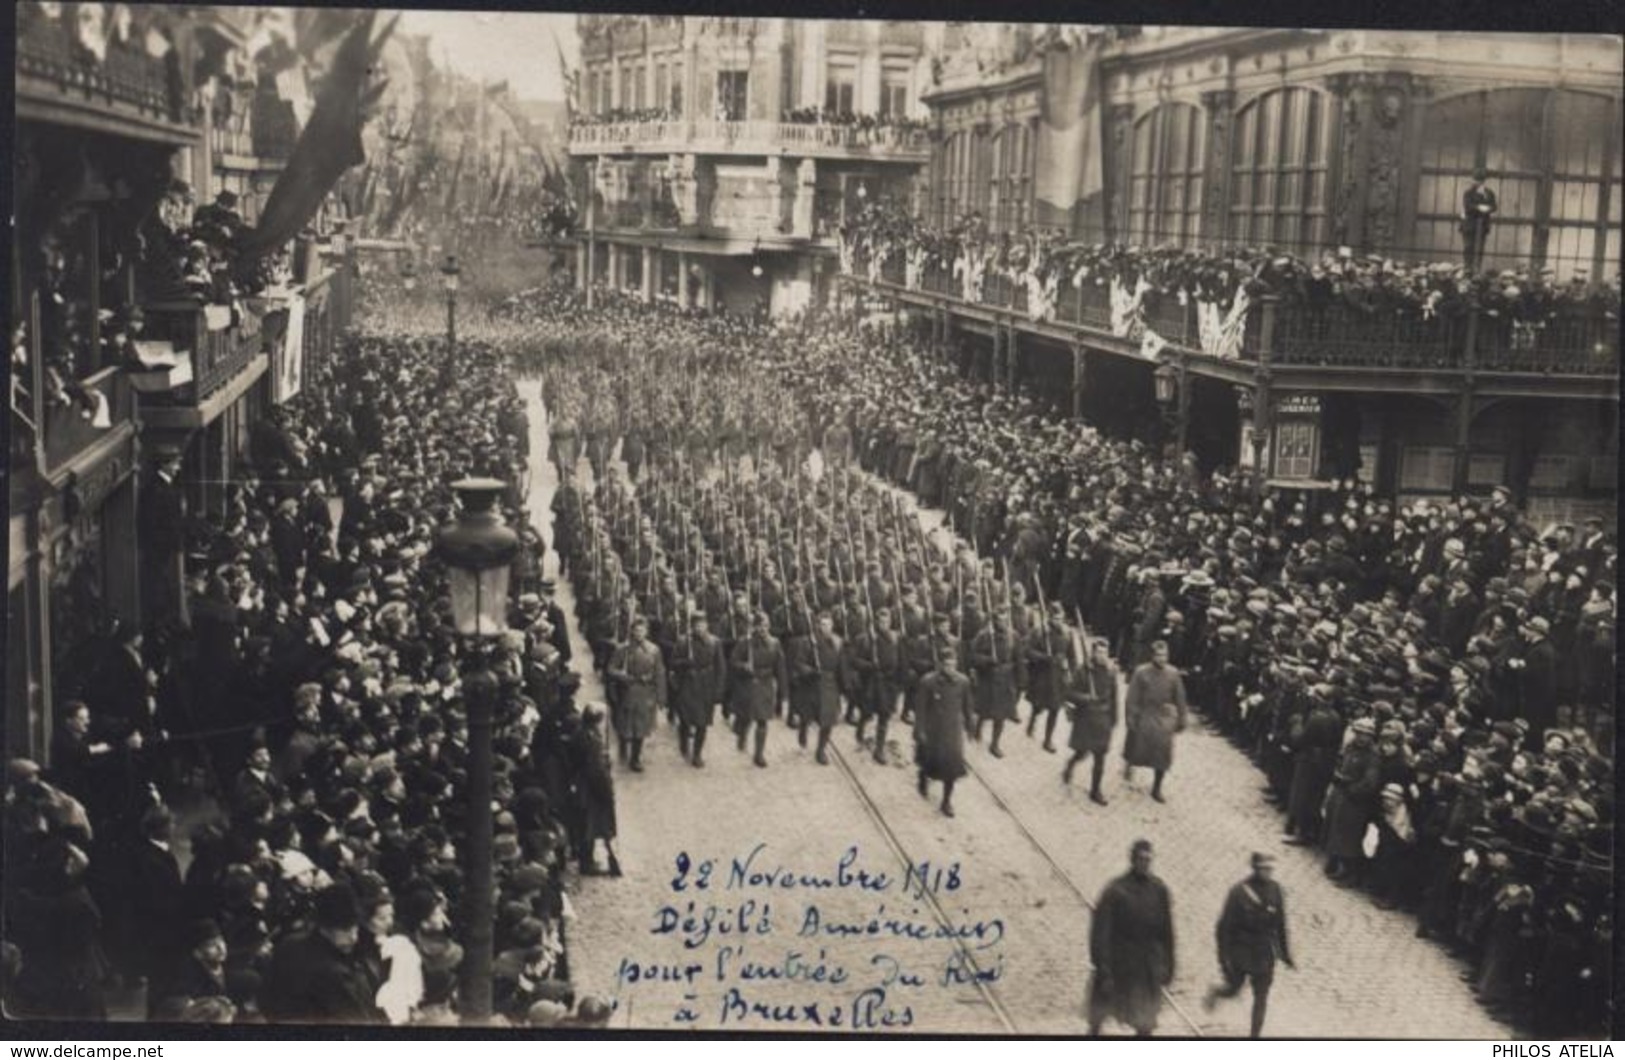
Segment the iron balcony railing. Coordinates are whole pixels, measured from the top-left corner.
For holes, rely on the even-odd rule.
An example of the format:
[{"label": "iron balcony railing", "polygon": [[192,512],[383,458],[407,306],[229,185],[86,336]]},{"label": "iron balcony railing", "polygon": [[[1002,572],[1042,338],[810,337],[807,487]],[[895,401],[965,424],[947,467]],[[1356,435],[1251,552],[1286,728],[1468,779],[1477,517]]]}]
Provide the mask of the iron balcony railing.
[{"label": "iron balcony railing", "polygon": [[124,109],[178,124],[187,121],[178,85],[173,83],[164,60],[153,58],[143,50],[110,43],[100,61],[74,44],[67,20],[39,18],[28,23],[18,37],[16,59],[19,93],[33,91],[28,79],[49,83],[56,94],[84,103],[103,105],[113,112]]},{"label": "iron balcony railing", "polygon": [[[1618,376],[1620,363],[1618,306],[1604,300],[1560,301],[1541,319],[1521,320],[1499,309],[1473,307],[1430,313],[1411,308],[1367,309],[1331,299],[1322,304],[1287,298],[1278,302],[1270,360],[1276,364],[1349,368],[1462,370],[1470,368],[1488,372]],[[904,257],[894,253],[883,262],[877,278],[882,282],[969,304],[1029,315],[1029,288],[1023,280],[990,270],[982,276],[976,298],[967,298],[968,285],[950,264],[933,260],[921,265],[912,285]],[[1202,352],[1196,300],[1155,291],[1145,294],[1137,318],[1171,346]],[[1103,332],[1112,332],[1111,287],[1087,280],[1078,286],[1062,282],[1048,321]],[[1243,322],[1239,356],[1245,362],[1259,359],[1261,303],[1253,304]],[[867,263],[860,259],[853,266],[856,277],[869,279]]]},{"label": "iron balcony railing", "polygon": [[193,382],[167,394],[168,404],[198,404],[252,362],[261,350],[260,336],[236,325],[210,330],[204,308],[191,302],[173,302],[146,306],[147,333],[154,338],[168,340],[178,352],[191,352]]},{"label": "iron balcony railing", "polygon": [[703,120],[650,120],[576,125],[569,130],[571,147],[617,150],[623,148],[681,146],[692,150],[761,151],[812,153],[828,150],[864,153],[876,157],[899,156],[924,159],[929,153],[929,139],[926,130],[893,126],[864,127],[856,124],[804,123],[757,120],[735,121],[707,119]]}]

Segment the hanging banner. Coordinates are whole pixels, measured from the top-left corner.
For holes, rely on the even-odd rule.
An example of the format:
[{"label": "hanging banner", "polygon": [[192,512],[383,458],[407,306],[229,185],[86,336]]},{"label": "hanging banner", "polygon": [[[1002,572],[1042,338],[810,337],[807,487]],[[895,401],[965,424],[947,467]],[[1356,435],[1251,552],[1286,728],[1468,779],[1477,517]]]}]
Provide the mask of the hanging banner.
[{"label": "hanging banner", "polygon": [[303,333],[305,322],[306,301],[303,294],[293,293],[288,296],[284,303],[288,313],[287,326],[280,346],[273,351],[272,402],[279,405],[296,396],[302,388],[304,354]]},{"label": "hanging banner", "polygon": [[1042,99],[1042,126],[1038,137],[1035,197],[1040,224],[1067,224],[1075,206],[1082,205],[1085,211],[1083,227],[1088,230],[1100,212],[1104,197],[1102,113],[1099,55],[1106,37],[1093,33],[1047,50],[1043,56],[1045,90]]}]

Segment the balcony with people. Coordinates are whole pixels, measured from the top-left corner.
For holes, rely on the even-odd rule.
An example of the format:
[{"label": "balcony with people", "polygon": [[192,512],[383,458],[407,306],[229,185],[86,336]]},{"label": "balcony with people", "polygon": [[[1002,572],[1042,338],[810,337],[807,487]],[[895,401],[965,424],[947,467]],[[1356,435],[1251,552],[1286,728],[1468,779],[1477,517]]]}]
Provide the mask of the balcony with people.
[{"label": "balcony with people", "polygon": [[867,158],[924,164],[929,158],[930,144],[927,123],[902,116],[829,111],[817,108],[785,111],[777,121],[736,119],[720,111],[715,117],[698,119],[669,108],[646,108],[634,110],[613,109],[598,115],[579,115],[570,128],[570,151],[576,155],[671,152],[776,155],[822,158]]},{"label": "balcony with people", "polygon": [[[1498,247],[1481,253],[1475,264],[1424,257],[1429,248],[1367,256],[1344,246],[1291,248],[1216,241],[1187,248],[1174,241],[1114,242],[1071,238],[1056,228],[994,233],[978,214],[941,228],[895,209],[869,206],[841,230],[841,258],[846,274],[896,291],[1017,317],[1032,324],[1104,334],[1139,349],[1169,347],[1216,359],[1324,369],[1556,375],[1616,379],[1619,372],[1620,273],[1617,259],[1598,270],[1594,255],[1518,255]],[[1266,350],[1265,313],[1271,317]]]},{"label": "balcony with people", "polygon": [[164,9],[139,5],[92,3],[65,5],[28,0],[17,7],[15,81],[18,118],[76,125],[85,129],[177,143],[193,140],[193,115],[175,45],[177,29]]}]

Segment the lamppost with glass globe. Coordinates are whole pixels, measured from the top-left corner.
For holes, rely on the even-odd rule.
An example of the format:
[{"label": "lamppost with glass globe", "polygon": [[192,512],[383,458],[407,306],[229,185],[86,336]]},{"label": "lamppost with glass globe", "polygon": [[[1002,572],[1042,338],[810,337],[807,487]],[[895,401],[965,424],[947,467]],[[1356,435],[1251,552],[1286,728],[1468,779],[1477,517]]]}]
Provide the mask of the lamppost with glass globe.
[{"label": "lamppost with glass globe", "polygon": [[499,685],[487,658],[492,645],[506,633],[511,565],[519,550],[519,536],[505,524],[497,504],[508,488],[504,482],[488,478],[467,478],[451,484],[461,507],[457,521],[440,530],[436,550],[448,567],[450,600],[455,632],[468,640],[469,654],[462,680],[469,740],[467,845],[469,884],[466,892],[466,957],[461,995],[465,1023],[489,1024],[492,1013],[493,945],[493,765],[492,728]]},{"label": "lamppost with glass globe", "polygon": [[1161,412],[1164,429],[1164,440],[1175,440],[1182,455],[1184,446],[1182,415],[1182,371],[1168,358],[1153,373],[1154,396]]},{"label": "lamppost with glass globe", "polygon": [[443,286],[447,299],[447,322],[448,352],[456,349],[456,323],[457,297],[460,285],[461,268],[455,254],[447,255],[447,257],[440,270],[443,278]]}]

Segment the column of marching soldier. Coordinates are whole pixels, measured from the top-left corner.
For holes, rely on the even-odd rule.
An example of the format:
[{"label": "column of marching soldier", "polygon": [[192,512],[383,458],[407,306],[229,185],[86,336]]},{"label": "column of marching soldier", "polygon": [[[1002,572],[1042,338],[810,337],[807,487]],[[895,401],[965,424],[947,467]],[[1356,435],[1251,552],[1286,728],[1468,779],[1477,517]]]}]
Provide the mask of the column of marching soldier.
[{"label": "column of marching soldier", "polygon": [[[1083,758],[1092,757],[1091,798],[1101,805],[1104,761],[1117,719],[1119,681],[1104,641],[1095,641],[1033,582],[1034,592],[966,547],[951,555],[923,529],[911,504],[852,467],[844,451],[812,456],[792,450],[783,462],[734,452],[712,457],[687,447],[651,455],[636,482],[614,472],[587,493],[564,466],[554,506],[557,543],[575,587],[582,626],[603,675],[622,762],[641,772],[643,744],[663,711],[678,732],[683,757],[698,768],[719,708],[738,745],[762,768],[771,723],[782,716],[819,764],[827,764],[832,731],[843,721],[855,727],[858,745],[884,764],[892,717],[912,724],[922,795],[929,781],[943,781],[942,811],[951,817],[953,783],[965,773],[964,740],[987,741],[988,753],[1002,758],[1004,730],[1028,701],[1027,732],[1053,753],[1061,713],[1072,719],[1066,781]],[[1171,733],[1183,725],[1184,691],[1165,655],[1136,671],[1127,699],[1136,738],[1128,761],[1155,766],[1158,801]]]},{"label": "column of marching soldier", "polygon": [[[719,708],[737,746],[764,769],[770,723],[783,716],[817,763],[826,766],[833,731],[843,720],[855,728],[857,746],[885,765],[892,715],[912,726],[919,792],[942,782],[941,812],[952,818],[954,785],[966,772],[964,742],[989,738],[988,753],[1003,757],[1000,741],[1023,696],[1031,703],[1026,732],[1052,753],[1062,710],[1072,720],[1065,782],[1084,758],[1092,758],[1090,799],[1106,806],[1100,783],[1117,716],[1118,678],[1106,641],[1092,638],[1034,583],[1034,601],[1004,566],[943,550],[900,494],[853,470],[841,448],[805,459],[792,449],[783,462],[726,451],[710,458],[698,444],[652,454],[635,481],[598,453],[596,488],[589,492],[576,479],[573,445],[557,451],[561,485],[553,501],[555,543],[574,586],[580,620],[605,686],[621,762],[641,773],[643,747],[663,710],[677,733],[684,760],[703,769],[704,749]],[[1146,1036],[1153,1030],[1173,968],[1172,914],[1166,886],[1151,873],[1151,845],[1142,839],[1132,850],[1131,869],[1104,889],[1091,928],[1090,1034],[1111,1015]],[[1208,992],[1207,1005],[1253,984],[1252,1034],[1261,1035],[1276,961],[1291,963],[1282,892],[1272,879],[1273,857],[1255,853],[1253,875],[1232,889],[1219,924],[1224,982]],[[1127,700],[1134,724],[1125,760],[1155,766],[1153,797],[1160,800],[1172,732],[1183,727],[1184,689],[1163,645],[1132,677]]]}]

